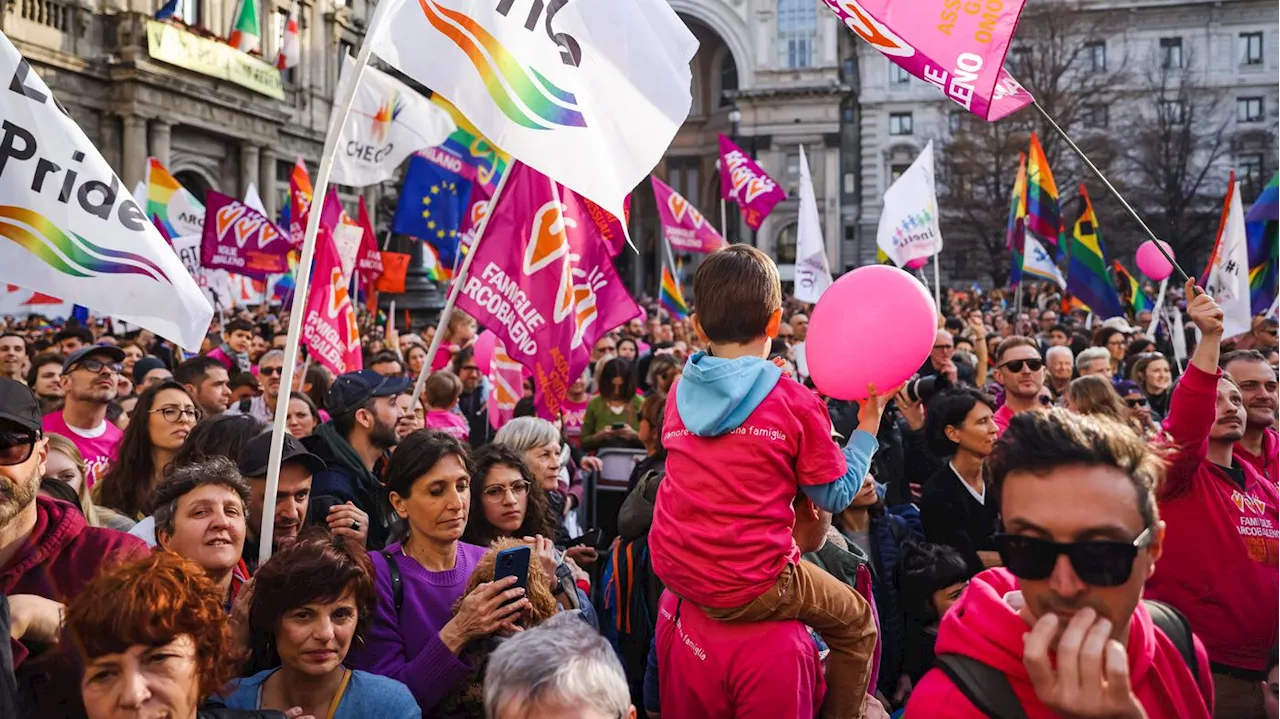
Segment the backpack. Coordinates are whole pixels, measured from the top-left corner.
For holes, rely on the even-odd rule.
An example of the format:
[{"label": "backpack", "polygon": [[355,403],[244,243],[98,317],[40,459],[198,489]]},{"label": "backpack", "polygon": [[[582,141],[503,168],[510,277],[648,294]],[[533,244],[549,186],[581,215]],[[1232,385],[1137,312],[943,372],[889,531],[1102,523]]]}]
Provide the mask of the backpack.
[{"label": "backpack", "polygon": [[[937,666],[974,707],[992,719],[1026,719],[1026,715],[1005,674],[1001,671],[979,660],[959,654],[942,654],[937,656]],[[1166,635],[1178,650],[1198,684],[1200,679],[1191,628],[1185,617],[1175,608],[1162,602],[1143,599],[1142,603],[1146,606],[1154,624]]]},{"label": "backpack", "polygon": [[601,631],[613,647],[623,666],[634,705],[643,711],[643,687],[649,651],[655,637],[659,598],[663,590],[663,585],[652,569],[647,536],[628,542],[619,542],[604,558],[604,567],[598,584],[602,587],[597,607]]}]

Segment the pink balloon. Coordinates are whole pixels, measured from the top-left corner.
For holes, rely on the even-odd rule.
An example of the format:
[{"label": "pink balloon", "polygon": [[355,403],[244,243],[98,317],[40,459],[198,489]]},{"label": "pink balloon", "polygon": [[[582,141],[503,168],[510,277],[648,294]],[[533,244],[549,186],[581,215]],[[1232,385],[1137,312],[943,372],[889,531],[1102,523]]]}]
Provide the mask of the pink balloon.
[{"label": "pink balloon", "polygon": [[[1168,278],[1173,272],[1173,264],[1160,251],[1152,240],[1148,240],[1139,246],[1136,253],[1136,263],[1140,271],[1145,275],[1155,281],[1162,281]],[[1175,257],[1172,248],[1165,242],[1159,240],[1159,245],[1168,253],[1169,257]]]},{"label": "pink balloon", "polygon": [[927,257],[920,257],[908,261],[905,266],[910,270],[916,270],[922,268],[927,265],[929,258]]},{"label": "pink balloon", "polygon": [[481,374],[485,376],[490,375],[491,365],[495,352],[496,335],[492,331],[486,330],[478,335],[473,346],[474,356],[478,368]]},{"label": "pink balloon", "polygon": [[886,265],[869,265],[847,273],[826,290],[812,313],[805,346],[808,369],[815,384],[822,393],[841,400],[866,399],[868,383],[874,383],[879,394],[891,391],[917,371],[929,355],[936,335],[937,315],[933,300],[920,282],[905,271]]}]

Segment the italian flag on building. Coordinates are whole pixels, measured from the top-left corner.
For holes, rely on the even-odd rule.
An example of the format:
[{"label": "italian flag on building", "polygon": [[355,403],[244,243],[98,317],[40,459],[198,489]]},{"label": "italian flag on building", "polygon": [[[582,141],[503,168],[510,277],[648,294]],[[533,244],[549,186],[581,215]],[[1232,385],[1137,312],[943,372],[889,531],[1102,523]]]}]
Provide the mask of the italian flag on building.
[{"label": "italian flag on building", "polygon": [[261,38],[260,25],[255,0],[242,0],[240,4],[234,20],[231,34],[228,42],[233,47],[243,52],[248,53],[258,49]]}]

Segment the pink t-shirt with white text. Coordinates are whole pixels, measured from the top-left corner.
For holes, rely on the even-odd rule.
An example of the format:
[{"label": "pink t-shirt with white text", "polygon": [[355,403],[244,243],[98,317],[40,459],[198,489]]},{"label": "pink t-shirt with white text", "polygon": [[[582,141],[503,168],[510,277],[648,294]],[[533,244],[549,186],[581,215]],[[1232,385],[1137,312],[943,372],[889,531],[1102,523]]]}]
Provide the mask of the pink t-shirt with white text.
[{"label": "pink t-shirt with white text", "polygon": [[84,430],[70,427],[66,422],[60,410],[43,416],[42,429],[45,434],[56,433],[69,439],[79,450],[86,464],[85,482],[87,487],[92,488],[99,477],[103,475],[110,464],[115,461],[123,432],[111,422],[104,421],[103,425],[91,430]]},{"label": "pink t-shirt with white text", "polygon": [[444,432],[463,442],[469,441],[469,424],[464,418],[448,410],[433,410],[427,412],[425,416],[425,428]]},{"label": "pink t-shirt with white text", "polygon": [[703,610],[666,592],[660,600],[656,636],[661,714],[669,717],[770,717],[802,719],[817,718],[825,691],[825,682],[818,650],[804,625],[796,620],[749,623],[730,623],[709,619]]},{"label": "pink t-shirt with white text", "polygon": [[[792,505],[800,485],[825,485],[843,476],[847,464],[839,447],[831,438],[831,421],[823,401],[799,383],[783,376],[742,425],[718,437],[698,437],[687,430],[679,414],[679,401],[667,402],[662,445],[667,449],[666,476],[659,486],[649,542],[654,570],[672,593],[707,607],[727,608],[745,605],[772,587],[787,563],[798,563],[801,554],[791,535],[795,519]],[[670,396],[677,397],[678,381]]]},{"label": "pink t-shirt with white text", "polygon": [[580,403],[576,403],[566,398],[561,404],[562,419],[565,436],[571,446],[578,447],[580,443],[583,424],[589,400],[585,400]]}]

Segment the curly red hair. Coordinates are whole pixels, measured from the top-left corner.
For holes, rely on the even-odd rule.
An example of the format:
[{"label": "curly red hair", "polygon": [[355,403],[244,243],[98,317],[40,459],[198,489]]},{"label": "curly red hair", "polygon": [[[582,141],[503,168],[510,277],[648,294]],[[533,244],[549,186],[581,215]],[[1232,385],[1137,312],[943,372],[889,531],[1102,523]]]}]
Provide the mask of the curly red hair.
[{"label": "curly red hair", "polygon": [[90,581],[66,607],[65,626],[82,665],[95,658],[124,651],[133,645],[162,646],[186,634],[194,642],[201,701],[222,688],[230,679],[239,658],[232,649],[223,597],[199,564],[168,551],[158,551],[143,559],[115,567]]}]

